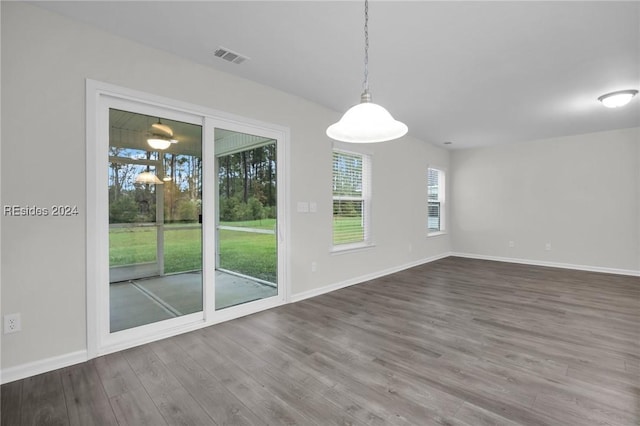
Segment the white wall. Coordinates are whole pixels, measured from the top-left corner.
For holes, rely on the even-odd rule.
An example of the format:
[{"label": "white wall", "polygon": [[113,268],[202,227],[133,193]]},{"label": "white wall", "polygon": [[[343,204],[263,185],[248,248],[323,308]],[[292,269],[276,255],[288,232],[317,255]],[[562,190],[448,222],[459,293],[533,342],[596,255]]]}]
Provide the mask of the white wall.
[{"label": "white wall", "polygon": [[[86,350],[85,265],[85,79],[90,78],[291,128],[291,205],[301,201],[317,201],[317,214],[291,214],[291,292],[299,297],[377,272],[396,268],[450,252],[449,236],[425,238],[426,206],[418,197],[426,197],[426,168],[428,164],[449,168],[449,152],[409,137],[397,142],[372,145],[367,148],[373,155],[374,183],[373,231],[376,247],[359,253],[331,255],[331,142],[324,134],[327,125],[339,119],[339,114],[297,97],[127,41],[27,4],[2,1],[2,134],[2,204],[49,206],[53,204],[78,205],[82,213],[78,217],[62,218],[2,217],[2,314],[22,312],[22,332],[3,336],[2,365],[5,369]],[[311,273],[311,261],[318,263],[318,272]],[[403,206],[412,205],[407,214]]]},{"label": "white wall", "polygon": [[[452,246],[454,251],[479,256],[522,259],[540,263],[553,263],[629,273],[640,273],[640,128],[635,128],[476,149],[455,151],[452,155]],[[551,243],[551,251],[544,250],[546,243]],[[509,240],[516,244],[512,249],[508,245]]]}]

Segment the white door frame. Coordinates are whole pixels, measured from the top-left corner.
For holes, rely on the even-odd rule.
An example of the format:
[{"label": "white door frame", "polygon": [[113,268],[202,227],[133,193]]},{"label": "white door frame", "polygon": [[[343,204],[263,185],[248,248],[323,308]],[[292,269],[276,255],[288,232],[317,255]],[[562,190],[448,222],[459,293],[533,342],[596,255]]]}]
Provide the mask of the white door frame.
[{"label": "white door frame", "polygon": [[[289,266],[289,214],[288,202],[289,186],[286,178],[288,174],[289,128],[262,122],[191,104],[88,79],[86,83],[86,171],[87,221],[86,225],[87,309],[87,359],[207,326],[287,303],[290,297]],[[116,108],[143,114],[159,116],[203,126],[203,205],[202,209],[203,267],[203,311],[110,334],[109,317],[108,212],[107,178],[109,108]],[[215,128],[219,128],[264,136],[277,140],[278,266],[278,295],[273,297],[215,311],[215,227],[217,190],[215,169],[214,134]]]}]

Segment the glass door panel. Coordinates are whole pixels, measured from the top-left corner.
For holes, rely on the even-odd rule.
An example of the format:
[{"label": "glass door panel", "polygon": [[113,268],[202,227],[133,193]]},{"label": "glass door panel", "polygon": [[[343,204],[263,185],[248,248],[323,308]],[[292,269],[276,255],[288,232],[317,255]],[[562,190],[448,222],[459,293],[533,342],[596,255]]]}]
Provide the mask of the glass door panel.
[{"label": "glass door panel", "polygon": [[201,203],[202,205],[202,126],[114,109],[109,109],[109,261],[110,329],[112,333],[200,311],[203,307]]},{"label": "glass door panel", "polygon": [[216,264],[215,306],[217,310],[271,297],[278,295],[277,265],[278,261],[277,215],[277,173],[276,140],[248,134],[221,129],[215,129],[215,146],[218,175],[218,200],[216,238],[217,253]]}]

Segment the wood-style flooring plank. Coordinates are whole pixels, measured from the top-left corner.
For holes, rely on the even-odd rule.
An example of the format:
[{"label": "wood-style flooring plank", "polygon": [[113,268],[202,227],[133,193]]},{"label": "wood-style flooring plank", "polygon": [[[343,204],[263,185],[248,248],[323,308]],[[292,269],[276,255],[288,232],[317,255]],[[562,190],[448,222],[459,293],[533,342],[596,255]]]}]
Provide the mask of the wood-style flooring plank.
[{"label": "wood-style flooring plank", "polygon": [[192,359],[186,351],[172,340],[164,340],[153,344],[153,350],[166,364],[168,369],[189,393],[203,408],[212,419],[219,425],[236,425],[240,426],[265,425],[266,423],[248,409],[246,405],[232,394],[224,385]]},{"label": "wood-style flooring plank", "polygon": [[161,426],[167,424],[162,415],[122,353],[117,352],[94,359],[93,363],[101,379],[102,384],[109,399],[119,425]]},{"label": "wood-style flooring plank", "polygon": [[[363,338],[363,331],[354,327],[349,331],[349,326],[334,329],[336,334],[330,333],[331,339],[322,338],[322,332],[326,333],[331,328],[326,324],[320,329],[316,327],[310,321],[301,321],[299,317],[304,316],[302,312],[296,311],[297,319],[284,313],[279,315],[287,315],[288,321],[299,329],[292,334],[301,333],[309,333],[313,340],[324,343],[326,349],[317,352],[351,368],[353,378],[358,380],[356,373],[360,373],[359,382],[372,389],[376,389],[384,395],[394,394],[428,408],[439,415],[446,416],[450,415],[458,409],[461,404],[460,400],[421,383],[417,383],[412,375],[408,375],[395,371],[389,371],[372,361],[386,353],[380,346],[388,346],[385,342],[378,339]],[[394,352],[392,356],[402,356],[417,362],[434,362],[433,352],[429,352],[424,359],[419,358],[416,352],[409,354],[405,351],[401,354]],[[306,312],[313,312],[307,307]]]},{"label": "wood-style flooring plank", "polygon": [[2,408],[1,410],[0,425],[21,425],[21,411],[22,397],[23,381],[15,381],[2,386],[1,392],[1,404]]},{"label": "wood-style flooring plank", "polygon": [[265,361],[275,367],[277,374],[285,375],[302,385],[313,390],[318,395],[330,402],[362,423],[369,425],[382,425],[388,423],[367,405],[362,405],[352,398],[351,393],[341,391],[340,386],[330,375],[320,373],[307,367],[303,358],[293,356],[269,334],[263,333],[252,326],[251,322],[247,322],[247,326],[243,326],[244,322],[240,320],[227,323],[228,326],[244,333],[239,336],[238,342],[250,350]]},{"label": "wood-style flooring plank", "polygon": [[[388,403],[388,396],[375,391],[354,380],[348,380],[343,371],[309,362],[309,357],[315,356],[315,352],[299,359],[299,364],[294,357],[291,362],[295,364],[308,377],[312,377],[333,389],[328,392],[324,392],[323,396],[338,405],[347,404],[345,408],[348,413],[363,420],[367,424],[390,424],[407,425],[412,424],[403,416],[398,413],[399,407],[391,407]],[[267,336],[269,329],[258,330]],[[260,324],[252,323],[253,326],[259,327],[265,323],[260,322]],[[305,384],[317,386],[305,379]],[[287,351],[286,346],[280,344],[280,347]],[[342,399],[342,402],[336,401]]]},{"label": "wood-style flooring plank", "polygon": [[[69,425],[70,423],[64,396],[64,392],[60,375],[60,369],[50,372],[38,375],[23,380],[23,388],[22,403],[20,408],[21,412],[21,424],[30,426],[43,425]],[[3,411],[8,408],[10,407],[3,407]]]},{"label": "wood-style flooring plank", "polygon": [[171,425],[200,425],[204,426],[217,424],[214,421],[181,385],[152,350],[148,347],[143,346],[123,351],[124,355],[158,409],[167,423]]},{"label": "wood-style flooring plank", "polygon": [[311,424],[310,420],[293,407],[289,405],[278,397],[272,394],[255,378],[243,369],[235,367],[224,355],[219,352],[201,334],[192,333],[180,337],[181,345],[187,339],[192,340],[188,352],[191,357],[217,380],[224,385],[233,396],[244,404],[259,418],[267,424],[296,425]]},{"label": "wood-style flooring plank", "polygon": [[112,408],[103,387],[93,362],[87,362],[62,369],[60,373],[62,378],[62,382],[68,415],[70,424],[80,426],[114,426],[118,424]]},{"label": "wood-style flooring plank", "polygon": [[143,389],[141,392],[130,392],[120,393],[110,398],[110,402],[112,406],[118,422],[119,426],[156,426],[169,425],[159,411],[157,407],[149,396]]},{"label": "wood-style flooring plank", "polygon": [[108,397],[112,397],[127,393],[137,394],[143,387],[142,384],[121,352],[114,353],[99,357],[93,360],[96,369],[101,379],[103,386]]},{"label": "wood-style flooring plank", "polygon": [[518,423],[512,421],[486,410],[465,402],[455,416],[455,419],[463,422],[467,425],[480,426],[518,426]]}]

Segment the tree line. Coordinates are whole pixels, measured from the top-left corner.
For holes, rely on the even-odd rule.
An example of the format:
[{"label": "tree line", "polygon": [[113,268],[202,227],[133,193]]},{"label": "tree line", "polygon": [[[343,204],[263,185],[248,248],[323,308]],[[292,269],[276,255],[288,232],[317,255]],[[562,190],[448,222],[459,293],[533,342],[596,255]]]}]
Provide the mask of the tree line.
[{"label": "tree line", "polygon": [[[197,222],[201,213],[202,185],[202,159],[196,156],[166,153],[146,152],[110,146],[109,187],[109,223],[117,223],[156,222],[157,191],[162,190],[164,198],[164,223]],[[276,143],[220,157],[218,163],[219,212],[221,221],[240,221],[276,218],[277,194],[276,184],[277,174]],[[138,183],[135,178],[144,172],[155,173],[163,184]],[[164,173],[158,173],[152,164],[143,165],[130,161],[131,157],[146,160],[150,163],[156,161],[162,165]]]},{"label": "tree line", "polygon": [[272,144],[220,157],[218,163],[219,207],[221,221],[234,221],[255,220],[269,218],[276,218],[277,195],[276,184],[277,171],[276,146],[273,142]]},{"label": "tree line", "polygon": [[[112,160],[109,167],[109,223],[119,223],[156,222],[157,191],[162,189],[164,201],[164,223],[187,222],[197,222],[201,211],[202,175],[201,157],[169,153],[160,154],[152,152],[143,152],[124,148],[110,147],[110,156]],[[142,172],[154,173],[162,183],[153,184],[135,181]],[[137,164],[128,160],[132,158],[138,158],[149,162],[157,161],[162,165],[164,174],[158,173],[155,166],[150,164]]]}]

